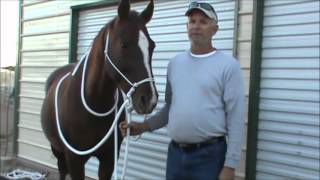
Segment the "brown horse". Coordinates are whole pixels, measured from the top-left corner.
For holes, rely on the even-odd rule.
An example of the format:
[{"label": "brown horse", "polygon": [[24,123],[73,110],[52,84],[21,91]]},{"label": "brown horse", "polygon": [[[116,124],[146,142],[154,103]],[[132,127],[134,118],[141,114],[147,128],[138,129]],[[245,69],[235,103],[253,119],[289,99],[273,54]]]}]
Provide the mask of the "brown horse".
[{"label": "brown horse", "polygon": [[[151,64],[151,60],[155,44],[151,39],[146,28],[146,23],[149,22],[153,14],[154,4],[153,0],[148,5],[140,14],[134,11],[130,11],[130,5],[129,0],[122,0],[119,5],[118,10],[118,15],[111,21],[103,27],[93,41],[91,49],[87,56],[87,67],[83,68],[85,63],[74,64],[70,64],[60,68],[55,71],[49,76],[46,86],[46,96],[43,103],[41,115],[42,126],[45,134],[51,144],[51,148],[56,158],[61,180],[65,178],[68,173],[73,180],[80,180],[85,178],[84,167],[86,162],[91,156],[95,156],[99,161],[99,179],[110,179],[113,171],[114,153],[114,139],[113,134],[102,146],[92,153],[85,155],[78,155],[69,150],[62,141],[58,134],[56,119],[60,125],[62,134],[68,143],[74,148],[80,151],[84,151],[89,149],[96,145],[104,136],[111,126],[115,117],[114,113],[101,117],[95,115],[89,112],[84,106],[81,96],[82,79],[84,83],[84,98],[91,109],[96,112],[101,113],[105,112],[112,108],[115,103],[119,108],[124,97],[119,97],[120,101],[116,104],[115,94],[119,88],[122,92],[127,93],[134,83],[146,79],[153,78]],[[149,81],[139,85],[132,95],[133,109],[140,114],[146,114],[151,112],[157,103],[158,97],[154,82]],[[58,101],[55,102],[56,90],[58,83],[60,87],[57,96]],[[118,148],[119,148],[123,137],[118,136]],[[119,122],[125,119],[125,113],[121,114]],[[65,75],[74,71],[73,75]],[[84,78],[81,77],[84,70]],[[61,82],[62,77],[66,78]],[[56,103],[58,108],[55,108]]]}]

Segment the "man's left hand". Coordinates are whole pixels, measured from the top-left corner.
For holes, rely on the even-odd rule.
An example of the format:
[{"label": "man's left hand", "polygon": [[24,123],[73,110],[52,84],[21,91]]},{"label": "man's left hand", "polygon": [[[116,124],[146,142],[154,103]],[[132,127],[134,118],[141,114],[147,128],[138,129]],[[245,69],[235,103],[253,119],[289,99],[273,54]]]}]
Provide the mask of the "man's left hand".
[{"label": "man's left hand", "polygon": [[234,180],[235,174],[235,172],[234,168],[226,167],[227,166],[223,167],[223,168],[219,176],[219,180]]}]

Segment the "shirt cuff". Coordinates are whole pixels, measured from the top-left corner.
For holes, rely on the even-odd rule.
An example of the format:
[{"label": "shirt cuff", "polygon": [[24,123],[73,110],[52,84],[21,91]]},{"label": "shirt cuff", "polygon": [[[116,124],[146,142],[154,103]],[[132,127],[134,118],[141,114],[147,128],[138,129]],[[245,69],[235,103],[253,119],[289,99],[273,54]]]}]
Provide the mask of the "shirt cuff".
[{"label": "shirt cuff", "polygon": [[224,165],[224,166],[228,167],[233,168],[235,169],[237,166],[239,162],[239,160],[231,158],[226,158]]}]

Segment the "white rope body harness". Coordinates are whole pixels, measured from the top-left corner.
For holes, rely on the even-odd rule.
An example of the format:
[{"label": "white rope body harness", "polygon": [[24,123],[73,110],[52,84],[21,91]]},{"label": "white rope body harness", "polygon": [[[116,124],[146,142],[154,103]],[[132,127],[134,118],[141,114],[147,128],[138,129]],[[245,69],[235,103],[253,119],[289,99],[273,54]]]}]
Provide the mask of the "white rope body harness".
[{"label": "white rope body harness", "polygon": [[[115,114],[115,118],[110,128],[104,137],[93,147],[87,150],[81,151],[74,148],[68,143],[63,134],[61,130],[59,116],[59,102],[58,100],[60,87],[62,83],[70,74],[70,71],[62,77],[59,81],[56,87],[55,92],[55,109],[56,123],[58,131],[59,136],[62,141],[67,148],[74,153],[80,155],[87,155],[95,151],[102,146],[111,135],[113,130],[115,131],[114,140],[114,176],[117,180],[117,172],[118,138],[118,131],[116,125],[119,119],[122,112],[126,108],[127,117],[126,120],[129,125],[131,121],[131,114],[133,110],[132,99],[132,95],[135,91],[137,87],[144,83],[154,81],[154,78],[147,78],[135,83],[132,83],[114,64],[111,60],[108,54],[109,32],[107,35],[105,49],[105,57],[115,70],[130,84],[131,88],[124,97],[124,102],[120,107],[118,112],[117,106],[119,99],[119,93],[117,88],[114,97],[115,102],[112,108],[108,111],[104,113],[99,113],[92,110],[86,102],[84,94],[84,87],[85,75],[90,51],[91,53],[91,48],[83,55],[81,59],[78,63],[71,75],[74,76],[83,61],[84,63],[82,74],[81,89],[81,95],[82,103],[88,112],[89,112],[93,115],[100,117],[104,117],[110,115],[114,110]],[[121,179],[124,179],[126,170],[128,155],[130,140],[129,133],[130,135],[130,128],[128,128],[127,131],[124,160],[124,164],[122,172]]]}]

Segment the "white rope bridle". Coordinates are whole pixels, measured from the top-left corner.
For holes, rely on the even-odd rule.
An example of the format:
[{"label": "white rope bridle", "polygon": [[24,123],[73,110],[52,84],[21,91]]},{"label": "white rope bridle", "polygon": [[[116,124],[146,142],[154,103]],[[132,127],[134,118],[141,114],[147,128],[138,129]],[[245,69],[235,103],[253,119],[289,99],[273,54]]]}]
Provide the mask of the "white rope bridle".
[{"label": "white rope bridle", "polygon": [[[100,113],[96,112],[90,108],[85,99],[84,92],[84,87],[85,75],[88,61],[90,52],[91,52],[91,48],[83,55],[81,59],[78,63],[71,75],[74,76],[78,70],[82,62],[84,61],[83,72],[82,70],[81,91],[81,95],[82,103],[88,112],[89,112],[93,115],[100,117],[104,117],[110,115],[114,110],[115,114],[115,118],[110,128],[104,137],[100,141],[100,142],[93,147],[87,150],[81,151],[74,148],[68,143],[63,134],[61,130],[59,116],[59,109],[58,104],[59,90],[62,83],[70,74],[70,72],[64,75],[59,81],[56,87],[55,92],[55,109],[56,123],[58,131],[59,136],[62,141],[67,148],[74,153],[80,155],[85,155],[89,154],[93,152],[103,145],[105,141],[109,138],[113,130],[115,131],[114,140],[114,174],[116,180],[117,178],[117,164],[118,146],[117,148],[118,142],[118,133],[116,125],[121,114],[126,107],[127,118],[127,123],[130,124],[131,120],[131,114],[133,110],[132,105],[132,95],[135,91],[137,87],[144,83],[154,81],[154,78],[147,78],[135,83],[132,83],[115,65],[111,60],[108,54],[109,34],[108,32],[106,39],[105,49],[104,54],[105,52],[105,57],[115,70],[122,76],[124,80],[126,80],[131,87],[127,93],[124,97],[124,101],[118,112],[117,106],[119,99],[119,93],[117,88],[114,97],[115,102],[112,108],[108,111],[104,113]],[[127,163],[128,155],[130,140],[129,136],[130,132],[130,128],[128,128],[126,134],[127,134],[126,139],[124,162],[121,179],[124,179]]]}]

